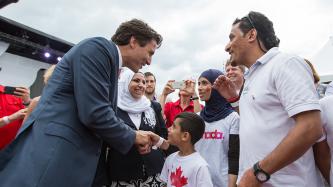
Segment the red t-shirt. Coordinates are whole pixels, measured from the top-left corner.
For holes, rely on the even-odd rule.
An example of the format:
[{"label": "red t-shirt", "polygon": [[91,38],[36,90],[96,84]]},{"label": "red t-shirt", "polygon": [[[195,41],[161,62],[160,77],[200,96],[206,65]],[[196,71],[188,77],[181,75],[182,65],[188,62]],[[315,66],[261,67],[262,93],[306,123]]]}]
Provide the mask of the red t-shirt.
[{"label": "red t-shirt", "polygon": [[[166,125],[168,129],[171,125],[172,126],[174,119],[179,113],[186,112],[194,112],[194,102],[192,101],[190,101],[190,105],[188,106],[183,110],[180,105],[180,99],[175,102],[169,102],[165,104],[164,109],[164,113],[166,120]],[[202,105],[201,108],[203,107]]]},{"label": "red t-shirt", "polygon": [[[4,88],[1,84],[0,87],[0,118],[11,115],[19,110],[25,108],[21,99],[9,94],[4,94]],[[1,127],[0,128],[0,149],[2,149],[14,139],[22,123],[22,118],[21,120],[17,120],[10,123]]]}]

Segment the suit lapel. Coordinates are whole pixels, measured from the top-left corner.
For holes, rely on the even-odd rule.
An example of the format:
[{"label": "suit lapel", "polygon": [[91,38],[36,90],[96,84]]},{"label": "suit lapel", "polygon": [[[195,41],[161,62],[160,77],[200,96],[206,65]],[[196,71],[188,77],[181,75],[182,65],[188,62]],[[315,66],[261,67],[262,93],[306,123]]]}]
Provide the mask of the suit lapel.
[{"label": "suit lapel", "polygon": [[113,58],[110,59],[114,62],[110,62],[111,66],[110,81],[111,84],[109,88],[109,98],[113,109],[114,109],[116,115],[117,113],[117,102],[118,86],[119,68],[119,56],[117,48],[116,47],[114,48],[115,52],[113,56],[112,54]]}]

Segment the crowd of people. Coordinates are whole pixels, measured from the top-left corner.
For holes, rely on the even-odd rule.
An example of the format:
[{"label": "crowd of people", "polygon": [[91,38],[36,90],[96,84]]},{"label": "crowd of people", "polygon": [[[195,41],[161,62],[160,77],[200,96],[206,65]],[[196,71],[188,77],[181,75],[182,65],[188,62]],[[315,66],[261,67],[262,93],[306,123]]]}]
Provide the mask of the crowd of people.
[{"label": "crowd of people", "polygon": [[[139,72],[143,65],[151,65],[153,56],[162,43],[163,37],[143,21],[135,19],[122,23],[110,40],[100,37],[85,39],[72,48],[57,65],[51,66],[44,76],[45,87],[41,96],[31,99],[29,89],[24,87],[0,86],[0,186],[6,187],[27,186],[73,186],[116,187],[131,186],[180,187],[184,186],[195,187],[268,187],[272,186],[297,187],[320,187],[331,184],[333,177],[331,170],[333,147],[333,119],[329,111],[333,111],[333,82],[327,86],[325,97],[320,99],[317,89],[320,79],[311,62],[296,55],[282,52],[278,48],[280,41],[276,35],[272,23],[264,14],[252,11],[247,15],[234,21],[225,50],[230,54],[223,71],[216,69],[204,70],[196,80],[185,80],[178,86],[174,80],[168,80],[161,95],[156,94],[156,76],[151,72]],[[177,102],[167,101],[168,95],[179,89]]]}]

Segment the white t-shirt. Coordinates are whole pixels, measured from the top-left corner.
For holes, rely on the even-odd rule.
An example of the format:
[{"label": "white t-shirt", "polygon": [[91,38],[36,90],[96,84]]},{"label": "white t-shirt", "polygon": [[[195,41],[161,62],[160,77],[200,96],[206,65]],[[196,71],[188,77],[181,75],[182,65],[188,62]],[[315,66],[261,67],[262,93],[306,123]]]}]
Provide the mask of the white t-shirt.
[{"label": "white t-shirt", "polygon": [[239,134],[239,115],[235,112],[233,112],[225,118],[218,121],[212,122],[211,123],[205,122],[206,126],[205,127],[205,132],[201,140],[200,140],[195,144],[195,148],[206,161],[207,161],[209,170],[211,175],[214,187],[228,187],[228,161],[229,139],[229,134]]},{"label": "white t-shirt", "polygon": [[[332,116],[333,110],[333,96],[327,96],[320,100],[321,109],[322,109],[321,115],[322,117],[322,121],[326,134],[328,144],[330,148],[331,155],[333,155],[333,114]],[[331,159],[331,168],[330,175],[331,187],[333,187],[333,173],[332,169],[333,165],[333,156]]]},{"label": "white t-shirt", "polygon": [[[274,150],[277,146],[294,126],[295,122],[292,116],[305,111],[314,110],[320,110],[320,107],[315,87],[311,69],[302,59],[296,56],[279,52],[277,48],[272,48],[253,65],[250,68],[245,77],[245,85],[241,96],[240,103],[240,170],[238,179],[240,179],[244,171],[252,167],[256,162],[261,160]],[[321,180],[316,170],[312,148],[310,148],[304,155],[294,162],[273,174],[268,182],[264,183],[263,187],[273,186],[294,187],[316,187],[322,186]]]},{"label": "white t-shirt", "polygon": [[182,187],[213,187],[208,169],[208,166],[206,162],[200,155],[198,152],[193,153],[187,156],[179,156],[179,151],[168,156],[164,164],[160,177],[162,181],[166,182],[168,187],[175,187],[173,186]]}]

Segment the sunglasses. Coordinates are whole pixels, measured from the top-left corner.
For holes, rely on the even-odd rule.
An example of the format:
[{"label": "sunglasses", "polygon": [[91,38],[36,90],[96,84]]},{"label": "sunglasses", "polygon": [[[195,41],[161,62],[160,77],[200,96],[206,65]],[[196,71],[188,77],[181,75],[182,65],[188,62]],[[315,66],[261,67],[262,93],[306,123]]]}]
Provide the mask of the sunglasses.
[{"label": "sunglasses", "polygon": [[253,23],[253,22],[249,14],[246,16],[245,17],[249,22],[252,27],[257,30]]}]

